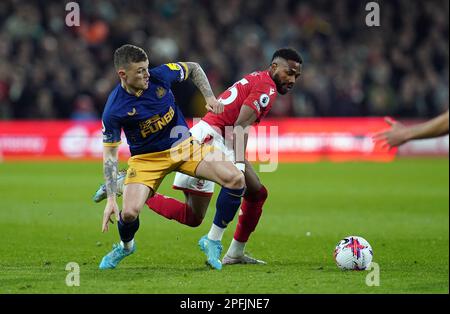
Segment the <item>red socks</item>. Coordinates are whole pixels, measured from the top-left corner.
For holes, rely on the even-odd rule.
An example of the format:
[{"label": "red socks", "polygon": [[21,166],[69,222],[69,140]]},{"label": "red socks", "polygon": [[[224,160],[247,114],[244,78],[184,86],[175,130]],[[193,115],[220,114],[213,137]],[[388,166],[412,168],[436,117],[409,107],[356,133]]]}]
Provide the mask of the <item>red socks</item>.
[{"label": "red socks", "polygon": [[[267,189],[263,186],[257,193],[250,195],[245,194],[242,204],[238,222],[234,236],[234,239],[240,242],[247,242],[250,235],[255,229],[262,214],[262,207],[268,195]],[[146,203],[150,209],[164,217],[175,220],[187,226],[196,227],[200,225],[202,221],[202,219],[196,216],[190,207],[186,204],[176,199],[155,193],[155,195],[147,200]]]},{"label": "red socks", "polygon": [[239,219],[236,230],[234,235],[234,239],[240,242],[247,242],[250,235],[255,229],[259,221],[260,217],[262,213],[262,207],[268,195],[267,189],[263,186],[257,193],[250,195],[246,195],[244,196],[241,208],[242,213],[239,215]]},{"label": "red socks", "polygon": [[196,227],[200,225],[202,221],[202,219],[196,216],[192,210],[187,204],[180,201],[176,199],[159,194],[155,192],[155,195],[147,200],[146,203],[150,209],[159,214],[169,219],[174,219],[182,224],[187,225],[192,227]]}]

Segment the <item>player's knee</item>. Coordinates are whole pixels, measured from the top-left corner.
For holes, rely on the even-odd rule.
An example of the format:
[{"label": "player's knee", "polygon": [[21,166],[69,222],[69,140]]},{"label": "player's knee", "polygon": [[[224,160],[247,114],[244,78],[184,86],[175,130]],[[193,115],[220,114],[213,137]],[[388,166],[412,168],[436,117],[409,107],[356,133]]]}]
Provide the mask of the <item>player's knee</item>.
[{"label": "player's knee", "polygon": [[268,195],[268,192],[265,186],[263,184],[257,195],[259,201],[263,202],[267,199]]},{"label": "player's knee", "polygon": [[259,202],[264,203],[268,196],[268,192],[265,186],[263,185],[261,185],[260,189],[257,191],[253,191],[247,190],[245,196],[244,194],[244,199],[245,199],[251,202]]},{"label": "player's knee", "polygon": [[134,221],[139,215],[139,210],[137,207],[133,207],[132,206],[128,207],[124,207],[121,214],[122,219],[125,223]]},{"label": "player's knee", "polygon": [[193,228],[200,226],[202,222],[204,217],[200,217],[196,216],[190,221],[189,221],[188,225],[191,227],[195,227]]},{"label": "player's knee", "polygon": [[233,172],[228,174],[226,178],[224,178],[224,187],[232,189],[241,189],[245,187],[245,178],[242,172],[237,169]]}]

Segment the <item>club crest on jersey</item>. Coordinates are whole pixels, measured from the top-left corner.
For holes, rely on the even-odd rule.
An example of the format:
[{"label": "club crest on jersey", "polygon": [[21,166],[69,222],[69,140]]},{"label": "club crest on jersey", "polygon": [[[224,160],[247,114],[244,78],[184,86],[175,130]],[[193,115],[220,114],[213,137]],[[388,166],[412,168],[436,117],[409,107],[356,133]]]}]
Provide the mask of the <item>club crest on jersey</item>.
[{"label": "club crest on jersey", "polygon": [[262,94],[259,99],[259,103],[262,108],[268,107],[266,106],[269,104],[270,98],[267,94]]},{"label": "club crest on jersey", "polygon": [[131,178],[136,177],[137,173],[136,175],[136,170],[133,168],[129,168],[127,172],[128,179],[129,178]]},{"label": "club crest on jersey", "polygon": [[156,90],[156,94],[159,99],[160,99],[166,95],[167,91],[166,89],[160,86],[161,87],[157,87]]},{"label": "club crest on jersey", "polygon": [[198,189],[202,189],[204,186],[205,181],[203,180],[198,180],[196,186]]}]

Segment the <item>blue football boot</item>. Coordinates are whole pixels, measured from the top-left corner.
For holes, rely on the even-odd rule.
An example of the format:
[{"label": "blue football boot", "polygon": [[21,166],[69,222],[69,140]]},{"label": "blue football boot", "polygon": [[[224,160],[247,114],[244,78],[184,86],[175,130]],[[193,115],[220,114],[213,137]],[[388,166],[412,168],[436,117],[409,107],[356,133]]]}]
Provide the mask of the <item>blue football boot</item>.
[{"label": "blue football boot", "polygon": [[130,250],[126,250],[119,244],[114,244],[113,246],[113,250],[110,252],[105,256],[103,258],[99,266],[99,268],[103,270],[106,269],[113,269],[126,257],[134,253],[136,249],[136,245],[134,244],[132,249]]},{"label": "blue football boot", "polygon": [[211,267],[215,269],[220,270],[222,269],[222,264],[220,260],[220,258],[222,250],[222,246],[221,241],[217,240],[218,241],[211,240],[205,235],[199,240],[198,244],[201,250],[206,254],[207,258],[207,262]]}]

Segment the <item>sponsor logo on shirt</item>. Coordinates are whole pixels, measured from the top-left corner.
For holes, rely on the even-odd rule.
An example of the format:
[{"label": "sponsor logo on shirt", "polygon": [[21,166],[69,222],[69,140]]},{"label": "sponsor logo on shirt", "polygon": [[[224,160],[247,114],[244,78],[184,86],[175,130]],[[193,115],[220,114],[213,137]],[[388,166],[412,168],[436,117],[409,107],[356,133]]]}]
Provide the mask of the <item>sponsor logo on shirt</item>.
[{"label": "sponsor logo on shirt", "polygon": [[169,111],[161,117],[159,114],[157,115],[152,116],[151,118],[146,120],[139,123],[140,128],[142,137],[145,138],[150,135],[158,132],[168,125],[171,121],[173,118],[175,113],[173,108],[171,106],[169,110]]},{"label": "sponsor logo on shirt", "polygon": [[136,112],[136,108],[133,107],[132,111],[131,112],[127,112],[128,116],[132,116],[136,115],[137,111]]}]

